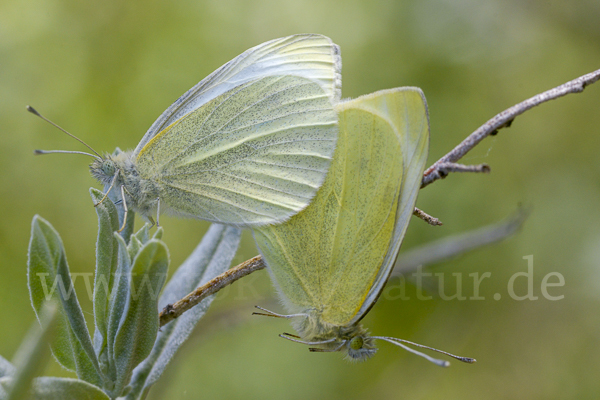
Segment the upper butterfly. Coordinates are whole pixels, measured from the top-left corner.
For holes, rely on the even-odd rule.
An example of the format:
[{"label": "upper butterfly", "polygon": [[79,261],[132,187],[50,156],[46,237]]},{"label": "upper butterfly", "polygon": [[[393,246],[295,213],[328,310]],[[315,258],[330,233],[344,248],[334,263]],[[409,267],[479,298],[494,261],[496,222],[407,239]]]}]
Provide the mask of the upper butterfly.
[{"label": "upper butterfly", "polygon": [[119,190],[126,210],[131,209],[149,220],[161,212],[231,225],[252,227],[283,222],[306,207],[324,181],[333,155],[338,133],[338,120],[332,105],[339,101],[341,93],[341,60],[339,47],[327,37],[313,34],[301,34],[273,40],[251,48],[215,71],[176,100],[153,124],[133,151],[94,156],[96,160],[90,166],[91,174],[104,185]]}]

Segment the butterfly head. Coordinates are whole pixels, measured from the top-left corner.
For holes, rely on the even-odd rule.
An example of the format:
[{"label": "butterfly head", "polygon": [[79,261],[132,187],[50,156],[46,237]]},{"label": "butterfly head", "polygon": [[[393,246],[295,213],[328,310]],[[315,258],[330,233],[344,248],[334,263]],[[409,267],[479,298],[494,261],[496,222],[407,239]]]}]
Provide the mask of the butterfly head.
[{"label": "butterfly head", "polygon": [[[118,149],[113,154],[106,154],[100,158],[96,158],[90,165],[90,172],[93,177],[105,186],[111,184],[118,172],[122,175],[127,175],[129,171],[135,168],[132,162],[131,163],[129,154]],[[117,175],[117,183],[119,183],[121,179]]]},{"label": "butterfly head", "polygon": [[105,185],[110,184],[117,170],[116,164],[109,155],[107,155],[100,159],[95,159],[90,166],[90,172],[92,176],[100,182]]},{"label": "butterfly head", "polygon": [[350,327],[345,327],[340,329],[340,338],[344,344],[343,348],[347,354],[347,359],[353,361],[365,361],[371,357],[376,353],[377,349],[372,338],[368,334],[367,330],[358,324]]}]

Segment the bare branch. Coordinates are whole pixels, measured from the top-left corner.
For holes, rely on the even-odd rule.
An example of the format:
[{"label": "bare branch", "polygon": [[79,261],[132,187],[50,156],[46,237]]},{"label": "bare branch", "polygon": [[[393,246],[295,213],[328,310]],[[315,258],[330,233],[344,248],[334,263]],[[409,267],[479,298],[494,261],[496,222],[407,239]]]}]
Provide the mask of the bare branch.
[{"label": "bare branch", "polygon": [[472,165],[468,165],[446,162],[448,163],[441,163],[437,165],[437,169],[443,177],[447,176],[451,172],[460,172],[483,173],[489,173],[491,169],[487,164]]},{"label": "bare branch", "polygon": [[249,274],[255,271],[265,268],[265,265],[262,260],[261,256],[256,256],[232,268],[208,282],[204,285],[199,287],[182,299],[171,305],[167,305],[160,313],[160,325],[161,327],[180,316],[185,312],[201,302],[205,298],[217,292],[228,285]]},{"label": "bare branch", "polygon": [[434,226],[439,226],[443,225],[441,221],[438,219],[428,214],[416,207],[415,208],[412,214],[419,218],[431,225]]},{"label": "bare branch", "polygon": [[[504,222],[492,225],[449,238],[443,239],[417,248],[400,255],[396,262],[391,276],[397,276],[414,270],[419,266],[429,265],[505,239],[519,230],[528,215],[527,211],[519,210],[516,214]],[[198,304],[205,298],[215,293],[243,277],[266,267],[261,256],[255,256],[218,276],[177,302],[164,308],[160,314],[160,323],[161,327],[180,316],[186,311]]]},{"label": "bare branch", "polygon": [[516,214],[512,216],[506,221],[481,228],[465,233],[436,241],[400,254],[395,264],[391,276],[398,276],[414,270],[420,266],[430,265],[468,252],[477,248],[494,243],[498,242],[510,236],[519,230],[524,222],[528,215],[528,210],[519,210]]},{"label": "bare branch", "polygon": [[421,187],[422,188],[437,180],[442,179],[448,174],[440,170],[440,165],[447,163],[454,163],[459,160],[487,136],[496,134],[500,128],[508,127],[517,116],[534,107],[550,100],[556,99],[571,93],[579,93],[583,91],[586,86],[596,82],[600,79],[600,69],[588,74],[532,97],[524,101],[501,112],[489,120],[470,135],[451,151],[437,161],[425,171]]},{"label": "bare branch", "polygon": [[[469,166],[455,163],[487,136],[496,134],[499,129],[510,126],[515,117],[536,106],[550,100],[558,98],[571,93],[580,93],[588,85],[600,80],[600,69],[526,100],[498,114],[483,125],[470,135],[451,151],[437,161],[425,171],[421,187],[422,188],[437,180],[445,177],[449,172],[489,172],[489,167],[485,164]],[[434,243],[406,253],[396,261],[394,274],[398,274],[416,266],[430,264],[455,255],[461,254],[478,247],[498,241],[509,236],[519,229],[525,217],[525,213],[520,213],[517,217],[507,222]],[[197,304],[205,298],[217,292],[228,285],[253,272],[265,268],[265,264],[260,256],[256,256],[218,276],[174,304],[166,306],[160,314],[160,326],[163,326]],[[433,225],[441,225],[440,221],[415,208],[414,214]]]}]

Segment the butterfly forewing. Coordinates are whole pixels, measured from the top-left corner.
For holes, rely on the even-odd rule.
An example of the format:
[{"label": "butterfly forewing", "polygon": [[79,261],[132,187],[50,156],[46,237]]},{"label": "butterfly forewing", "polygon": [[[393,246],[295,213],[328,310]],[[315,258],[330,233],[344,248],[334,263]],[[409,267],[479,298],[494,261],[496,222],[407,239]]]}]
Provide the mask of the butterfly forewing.
[{"label": "butterfly forewing", "polygon": [[144,136],[134,151],[134,155],[138,154],[151,139],[171,124],[217,97],[240,85],[266,76],[277,75],[293,75],[316,81],[335,104],[339,100],[341,93],[341,59],[339,47],[333,43],[325,36],[313,34],[300,34],[269,41],[248,50],[218,69],[184,94],[177,100],[157,119]]},{"label": "butterfly forewing", "polygon": [[178,214],[229,224],[249,226],[280,222],[304,208],[312,198],[326,175],[337,138],[337,118],[329,97],[319,84],[311,80],[291,75],[269,76],[245,83],[221,95],[189,114],[173,123],[156,136],[142,149],[137,158],[138,168],[143,179],[152,179],[158,187],[161,206]]}]

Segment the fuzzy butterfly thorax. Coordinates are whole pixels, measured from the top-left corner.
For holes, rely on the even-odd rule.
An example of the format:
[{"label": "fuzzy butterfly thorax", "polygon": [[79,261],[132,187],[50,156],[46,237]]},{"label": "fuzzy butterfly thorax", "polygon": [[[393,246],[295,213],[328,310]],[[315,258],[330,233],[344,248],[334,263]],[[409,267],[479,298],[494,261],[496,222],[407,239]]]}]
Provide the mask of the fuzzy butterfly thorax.
[{"label": "fuzzy butterfly thorax", "polygon": [[106,187],[113,185],[112,189],[120,196],[122,186],[126,197],[125,199],[128,208],[146,218],[151,218],[156,212],[159,194],[156,185],[152,180],[141,177],[132,156],[132,152],[115,151],[113,154],[106,154],[103,158],[94,160],[90,166],[91,175]]}]

